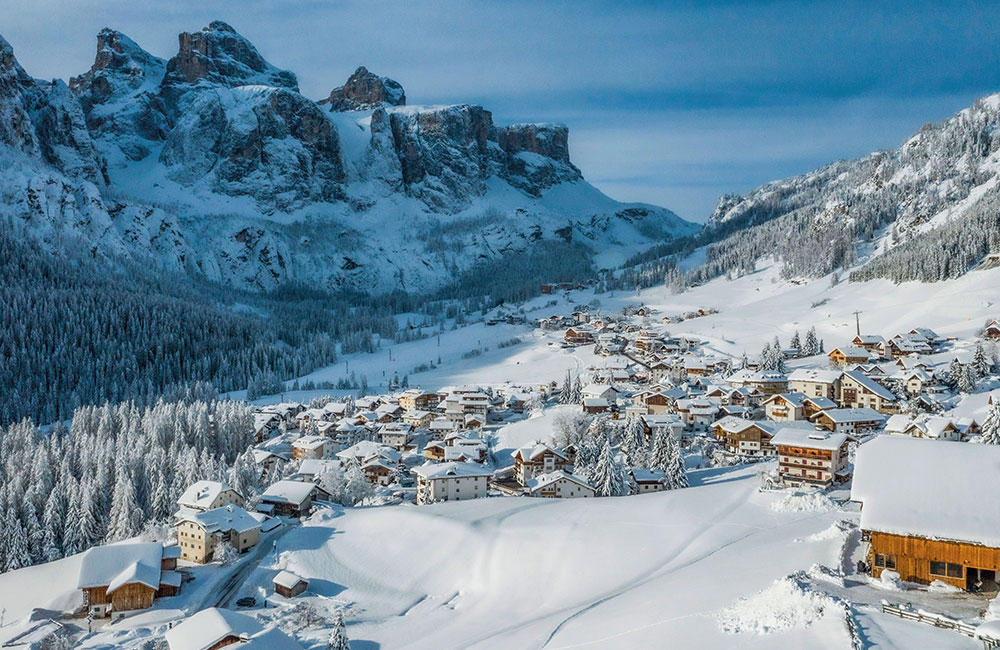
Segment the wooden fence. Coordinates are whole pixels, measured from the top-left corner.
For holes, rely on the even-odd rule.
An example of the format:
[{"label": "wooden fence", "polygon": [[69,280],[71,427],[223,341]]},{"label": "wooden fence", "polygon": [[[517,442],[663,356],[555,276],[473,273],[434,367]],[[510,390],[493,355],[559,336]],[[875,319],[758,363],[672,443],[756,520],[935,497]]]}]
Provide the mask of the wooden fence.
[{"label": "wooden fence", "polygon": [[[910,620],[945,629],[951,629],[969,637],[976,638],[976,631],[977,627],[949,617],[920,610],[915,610],[883,603],[882,608],[883,613],[894,615],[906,620]],[[986,649],[1000,648],[1000,639],[995,639],[988,637],[979,637]]]}]

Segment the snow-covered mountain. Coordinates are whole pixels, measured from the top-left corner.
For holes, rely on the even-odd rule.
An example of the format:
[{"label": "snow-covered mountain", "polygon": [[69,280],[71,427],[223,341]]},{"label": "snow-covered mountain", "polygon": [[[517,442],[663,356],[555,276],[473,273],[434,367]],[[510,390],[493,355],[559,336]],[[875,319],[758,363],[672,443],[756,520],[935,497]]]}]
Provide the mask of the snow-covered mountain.
[{"label": "snow-covered mountain", "polygon": [[754,260],[774,256],[784,263],[786,277],[815,276],[865,265],[852,278],[932,281],[957,276],[977,266],[1000,243],[1000,229],[994,216],[1000,208],[1000,94],[981,99],[942,123],[925,125],[897,149],[872,153],[859,159],[839,161],[803,175],[769,183],[745,195],[724,195],[700,239],[711,244],[695,280],[752,269]]},{"label": "snow-covered mountain", "polygon": [[215,22],[197,32],[180,34],[177,54],[167,61],[151,55],[122,33],[106,28],[98,34],[96,59],[89,70],[66,83],[35,81],[20,67],[9,44],[0,39],[0,151],[8,172],[0,182],[0,215],[55,252],[73,243],[97,258],[127,259],[166,270],[189,272],[236,287],[263,291],[294,280],[323,288],[349,287],[373,291],[436,289],[479,265],[508,256],[529,255],[540,242],[555,242],[585,253],[596,267],[611,266],[654,242],[694,232],[697,228],[661,207],[617,203],[586,182],[569,158],[568,129],[560,124],[495,125],[490,111],[474,105],[408,107],[402,85],[361,68],[320,102],[301,95],[295,74],[270,65],[250,42],[225,23]]}]

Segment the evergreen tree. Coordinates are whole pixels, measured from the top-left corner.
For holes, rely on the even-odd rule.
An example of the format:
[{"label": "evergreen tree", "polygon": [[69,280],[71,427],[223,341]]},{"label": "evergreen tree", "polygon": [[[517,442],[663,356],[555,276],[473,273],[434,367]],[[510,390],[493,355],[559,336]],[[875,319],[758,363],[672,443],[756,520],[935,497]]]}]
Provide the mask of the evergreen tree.
[{"label": "evergreen tree", "polygon": [[644,465],[647,447],[643,422],[640,417],[634,416],[630,416],[626,421],[622,438],[621,449],[632,467],[640,467]]},{"label": "evergreen tree", "polygon": [[800,356],[802,352],[802,344],[800,338],[799,332],[800,331],[796,330],[791,338],[789,347],[797,351]]},{"label": "evergreen tree", "polygon": [[958,386],[959,391],[967,394],[975,392],[976,384],[975,372],[969,364],[963,365],[959,375]]},{"label": "evergreen tree", "polygon": [[948,377],[948,384],[953,389],[957,389],[961,378],[963,374],[963,366],[957,358],[953,358],[949,366]]},{"label": "evergreen tree", "polygon": [[142,516],[136,500],[134,480],[123,467],[119,466],[116,476],[116,480],[112,505],[109,517],[109,526],[105,541],[112,542],[127,539],[136,535],[142,530]]},{"label": "evergreen tree", "polygon": [[987,358],[982,342],[977,342],[972,362],[972,366],[976,379],[983,379],[989,375],[991,365]]},{"label": "evergreen tree", "polygon": [[327,650],[350,650],[348,637],[346,631],[346,626],[342,609],[338,610],[335,615],[334,624],[327,645]]},{"label": "evergreen tree", "polygon": [[819,350],[819,343],[814,325],[807,332],[803,346],[802,351],[803,356],[812,356],[818,354]]},{"label": "evergreen tree", "polygon": [[4,521],[4,533],[3,537],[4,547],[4,572],[16,570],[31,565],[32,561],[29,551],[27,534],[23,524],[16,514],[15,509],[12,505],[8,505]]},{"label": "evergreen tree", "polygon": [[596,463],[590,476],[590,482],[599,496],[621,496],[628,493],[628,483],[625,470],[614,454],[609,440],[605,439]]},{"label": "evergreen tree", "polygon": [[979,440],[984,444],[1000,445],[1000,403],[995,403],[989,407],[986,417],[982,425],[982,432]]}]

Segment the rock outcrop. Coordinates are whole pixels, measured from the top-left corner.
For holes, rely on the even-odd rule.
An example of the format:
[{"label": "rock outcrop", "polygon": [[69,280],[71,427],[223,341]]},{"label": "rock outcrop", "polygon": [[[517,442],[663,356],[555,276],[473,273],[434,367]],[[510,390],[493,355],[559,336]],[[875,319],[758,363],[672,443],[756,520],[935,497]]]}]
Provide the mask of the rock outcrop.
[{"label": "rock outcrop", "polygon": [[352,111],[373,109],[385,106],[405,106],[406,100],[403,88],[398,82],[389,78],[376,75],[368,71],[365,67],[361,66],[352,74],[344,85],[334,89],[327,98],[319,101],[319,105],[330,105],[330,110],[339,111]]}]

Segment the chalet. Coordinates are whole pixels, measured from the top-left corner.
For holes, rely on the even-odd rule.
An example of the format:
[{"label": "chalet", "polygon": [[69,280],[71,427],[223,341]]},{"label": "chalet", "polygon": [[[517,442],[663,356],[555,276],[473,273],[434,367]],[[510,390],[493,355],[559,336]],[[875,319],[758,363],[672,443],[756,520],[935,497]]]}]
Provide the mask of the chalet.
[{"label": "chalet", "polygon": [[506,408],[517,414],[521,414],[524,413],[527,402],[525,396],[519,393],[512,393],[506,397],[505,404]]},{"label": "chalet", "polygon": [[203,480],[195,483],[188,487],[178,500],[181,512],[190,511],[206,511],[218,508],[224,505],[231,504],[243,507],[244,503],[243,497],[225,483]]},{"label": "chalet", "polygon": [[843,347],[838,347],[831,351],[828,355],[831,364],[839,366],[851,365],[865,363],[869,361],[871,356],[870,352],[865,348],[852,346],[845,346]]},{"label": "chalet", "polygon": [[881,428],[886,420],[886,416],[870,408],[841,408],[822,411],[813,416],[812,422],[821,428],[839,433],[854,434],[861,434],[874,431]]},{"label": "chalet", "polygon": [[485,424],[486,418],[482,415],[470,413],[464,416],[463,425],[466,430],[481,429]]},{"label": "chalet", "polygon": [[458,423],[445,416],[439,416],[432,421],[428,428],[435,439],[442,439],[446,434],[458,430]]},{"label": "chalet", "polygon": [[660,432],[664,432],[668,433],[677,440],[679,441],[685,428],[684,422],[675,414],[649,414],[640,417],[643,425],[647,441],[652,441]]},{"label": "chalet", "polygon": [[636,486],[637,492],[640,494],[663,491],[665,487],[663,481],[665,476],[663,470],[653,470],[641,468],[633,468],[631,471],[631,476]]},{"label": "chalet", "polygon": [[396,449],[402,451],[410,442],[413,428],[411,424],[395,422],[383,425],[379,429],[379,434],[382,444]]},{"label": "chalet", "polygon": [[895,336],[887,341],[881,348],[882,357],[890,357],[895,359],[909,355],[930,354],[933,350],[931,344],[924,338],[908,334]]},{"label": "chalet", "polygon": [[565,470],[571,463],[565,453],[539,442],[533,445],[521,448],[514,452],[515,474],[516,479],[520,485],[526,486],[531,479],[542,474],[548,474],[560,470]]},{"label": "chalet", "polygon": [[797,369],[788,375],[788,386],[789,390],[801,393],[811,397],[825,397],[831,400],[839,399],[842,372],[838,370]]},{"label": "chalet", "polygon": [[711,424],[711,433],[722,442],[731,453],[751,457],[774,456],[774,449],[770,442],[774,432],[773,424],[756,421],[752,421],[730,416],[727,416]]},{"label": "chalet", "polygon": [[417,477],[417,504],[425,504],[443,501],[465,500],[487,496],[488,480],[493,472],[476,463],[460,462],[447,462],[438,464],[419,466],[412,470]]},{"label": "chalet", "polygon": [[925,388],[936,383],[933,373],[921,367],[910,369],[893,374],[893,378],[901,382],[906,392],[910,395],[917,395],[922,392]]},{"label": "chalet", "polygon": [[308,580],[286,570],[281,570],[274,578],[272,582],[276,593],[287,598],[292,598],[304,592],[308,587]]},{"label": "chalet", "polygon": [[324,473],[335,470],[340,467],[340,461],[333,459],[306,459],[301,462],[298,470],[294,475],[296,479],[309,482],[318,482],[320,478]]},{"label": "chalet", "polygon": [[837,408],[837,403],[826,397],[821,396],[819,397],[806,397],[803,401],[803,419],[810,419],[819,412],[831,409]]},{"label": "chalet", "polygon": [[[742,386],[728,391],[722,400],[724,405],[741,406],[753,408],[759,406],[764,398],[764,394],[754,387]],[[804,392],[793,386],[789,384],[790,388],[795,391]]]},{"label": "chalet", "polygon": [[779,465],[779,477],[785,486],[816,486],[827,487],[834,483],[842,484],[851,478],[848,463],[848,447],[849,437],[843,433],[833,433],[794,427],[785,427],[777,432],[770,441],[775,448]]},{"label": "chalet", "polygon": [[719,405],[711,400],[700,398],[694,399],[680,399],[675,402],[675,411],[680,421],[684,423],[686,427],[696,430],[706,430],[718,416],[719,410]]},{"label": "chalet", "polygon": [[[893,570],[905,581],[926,584],[938,580],[962,589],[995,592],[998,588],[997,572],[1000,566],[1000,500],[969,496],[995,493],[1000,487],[1000,447],[949,442],[938,443],[895,436],[881,436],[857,448],[851,499],[862,504],[860,524],[863,542],[867,543],[867,558],[873,576],[880,577],[883,570]],[[929,473],[937,472],[939,468],[953,468],[946,481],[928,480]]]},{"label": "chalet", "polygon": [[893,393],[875,381],[858,371],[845,371],[841,383],[840,406],[844,408],[856,408],[867,407],[883,413],[891,413],[898,410],[897,398]]},{"label": "chalet", "polygon": [[914,418],[910,416],[900,414],[890,417],[885,427],[887,433],[912,437],[951,441],[961,441],[965,436],[965,430],[953,419],[941,416],[919,417]]},{"label": "chalet", "polygon": [[793,393],[782,393],[770,396],[763,404],[767,418],[774,421],[791,421],[804,419],[804,402],[807,396],[801,393],[791,392]]},{"label": "chalet", "polygon": [[656,362],[649,366],[649,376],[651,381],[658,382],[670,377],[673,370],[672,365],[663,360]]},{"label": "chalet", "polygon": [[565,342],[570,345],[584,345],[594,343],[596,334],[593,327],[586,325],[577,325],[567,329],[564,338]]},{"label": "chalet", "polygon": [[310,424],[325,420],[328,417],[326,412],[319,408],[314,408],[300,412],[297,416],[297,426],[300,431],[307,431]]},{"label": "chalet", "polygon": [[205,512],[196,512],[185,515],[177,523],[177,533],[178,545],[181,549],[181,559],[200,564],[212,561],[216,547],[220,544],[229,544],[239,552],[245,553],[259,542],[260,522],[241,507],[228,505]]},{"label": "chalet", "polygon": [[262,509],[259,505],[257,510],[263,512],[272,511],[276,514],[293,517],[301,517],[311,511],[313,498],[329,498],[328,494],[315,483],[286,480],[281,480],[268,487],[260,497]]},{"label": "chalet", "polygon": [[256,619],[238,612],[224,609],[210,608],[198,612],[166,631],[165,638],[169,650],[214,650],[230,646],[236,646],[241,650],[303,650],[302,646],[276,627],[264,627]]},{"label": "chalet", "polygon": [[584,398],[582,406],[585,413],[592,414],[597,414],[606,412],[611,410],[611,405],[607,399],[601,398]]},{"label": "chalet", "polygon": [[304,436],[295,440],[292,444],[293,456],[296,460],[300,460],[310,458],[323,458],[325,454],[325,447],[328,439],[322,436]]},{"label": "chalet", "polygon": [[876,335],[857,335],[851,342],[852,346],[862,348],[871,353],[880,353],[881,347],[885,344],[885,340],[883,337]]},{"label": "chalet", "polygon": [[788,378],[782,373],[770,371],[758,371],[747,369],[742,369],[730,375],[726,380],[733,388],[744,387],[754,387],[766,397],[779,393],[786,392],[788,388]]},{"label": "chalet", "polygon": [[525,487],[524,494],[532,497],[555,498],[592,498],[596,496],[596,490],[585,480],[561,469],[553,472],[536,476],[529,481]]},{"label": "chalet", "polygon": [[401,419],[405,423],[410,425],[415,428],[422,429],[427,429],[436,417],[435,413],[431,411],[419,410],[413,410],[404,412]]},{"label": "chalet", "polygon": [[266,474],[275,471],[275,467],[279,469],[288,461],[288,457],[283,454],[267,449],[255,448],[252,451],[255,463],[260,466],[262,473]]},{"label": "chalet", "polygon": [[254,414],[254,438],[257,443],[261,442],[280,426],[282,420],[281,416],[276,413],[259,412]]},{"label": "chalet", "polygon": [[410,389],[403,392],[399,397],[398,403],[404,410],[409,411],[429,410],[436,406],[440,399],[437,393],[429,392],[418,389]]},{"label": "chalet", "polygon": [[388,486],[394,481],[395,466],[385,459],[380,457],[376,457],[366,461],[361,467],[363,473],[366,479],[373,485]]},{"label": "chalet", "polygon": [[261,407],[260,412],[265,413],[273,413],[279,415],[283,421],[288,422],[294,421],[299,413],[307,409],[303,404],[292,402],[286,402],[273,405],[269,405]]},{"label": "chalet", "polygon": [[985,327],[983,332],[983,336],[990,339],[1000,339],[1000,321],[993,320]]},{"label": "chalet", "polygon": [[77,587],[83,591],[86,607],[94,617],[104,617],[116,613],[150,608],[156,597],[176,595],[181,585],[180,574],[173,570],[176,566],[176,547],[165,547],[159,542],[145,543],[124,543],[94,547],[88,550],[81,556]]}]

